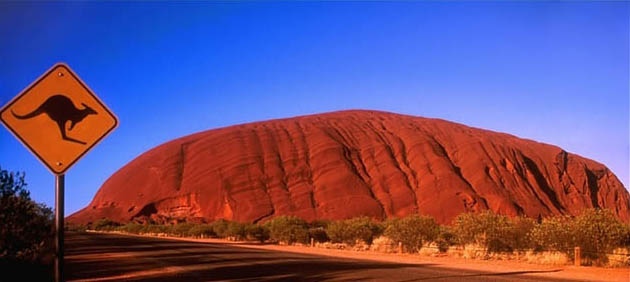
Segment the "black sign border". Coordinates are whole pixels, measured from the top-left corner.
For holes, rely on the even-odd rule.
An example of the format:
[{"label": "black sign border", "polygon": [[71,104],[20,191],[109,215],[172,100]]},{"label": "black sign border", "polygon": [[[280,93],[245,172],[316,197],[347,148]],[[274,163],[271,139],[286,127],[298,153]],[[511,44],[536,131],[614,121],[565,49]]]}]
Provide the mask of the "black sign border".
[{"label": "black sign border", "polygon": [[[67,170],[68,170],[79,160],[96,145],[99,143],[116,128],[118,127],[119,123],[118,118],[110,110],[78,76],[66,63],[60,62],[54,65],[48,70],[23,90],[15,97],[0,109],[0,120],[9,131],[26,147],[55,175],[64,175]],[[17,133],[8,123],[2,119],[2,114],[21,98],[37,85],[47,76],[59,68],[63,68],[68,71],[68,73],[72,75],[75,80],[79,82],[82,87],[101,105],[114,120],[114,125],[106,131],[94,142],[61,171],[57,171],[52,167],[24,140]]]}]

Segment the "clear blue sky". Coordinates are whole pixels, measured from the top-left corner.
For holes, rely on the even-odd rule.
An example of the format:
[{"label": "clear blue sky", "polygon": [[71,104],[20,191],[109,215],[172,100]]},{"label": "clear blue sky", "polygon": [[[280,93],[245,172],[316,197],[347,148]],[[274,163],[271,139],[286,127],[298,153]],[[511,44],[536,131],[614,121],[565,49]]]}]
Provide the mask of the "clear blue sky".
[{"label": "clear blue sky", "polygon": [[[620,2],[558,3],[467,3],[457,2],[403,3],[380,2],[266,3],[86,3],[45,3],[27,4],[0,2],[0,104],[4,104],[57,61],[66,61],[120,118],[120,127],[71,169],[66,176],[66,213],[71,213],[87,205],[103,182],[119,168],[146,150],[174,138],[204,130],[253,121],[346,109],[371,109],[445,119],[557,145],[567,150],[606,164],[628,187],[629,155],[629,3]],[[0,166],[11,171],[25,171],[32,197],[51,206],[54,202],[54,177],[6,129],[0,129]]]}]

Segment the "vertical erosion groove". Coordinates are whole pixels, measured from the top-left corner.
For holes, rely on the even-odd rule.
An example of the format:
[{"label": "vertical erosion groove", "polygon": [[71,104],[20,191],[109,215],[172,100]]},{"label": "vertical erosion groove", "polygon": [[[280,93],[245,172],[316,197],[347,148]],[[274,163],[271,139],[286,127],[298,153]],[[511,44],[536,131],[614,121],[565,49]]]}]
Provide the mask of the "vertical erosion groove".
[{"label": "vertical erosion groove", "polygon": [[[262,182],[262,188],[267,198],[267,200],[270,206],[270,210],[266,213],[259,217],[254,219],[254,223],[264,218],[272,216],[275,212],[275,206],[273,201],[269,193],[269,182],[270,176],[266,174],[268,170],[266,169],[267,163],[266,156],[267,156],[264,144],[262,143],[260,134],[261,130],[254,130],[256,153],[259,154],[258,158],[260,161],[259,165],[262,173],[260,181]],[[265,131],[261,131],[267,133],[275,146],[276,151],[277,153],[277,144],[275,144],[275,140],[271,134],[267,126],[263,126]]]},{"label": "vertical erosion groove", "polygon": [[313,207],[313,212],[316,218],[317,217],[319,204],[317,198],[315,194],[316,190],[315,184],[313,178],[313,174],[310,159],[310,148],[307,137],[305,133],[304,129],[300,123],[299,120],[295,120],[294,123],[298,130],[299,134],[298,138],[302,143],[302,148],[305,165],[301,174],[303,175],[305,174],[304,178],[310,189],[311,197],[311,204]]},{"label": "vertical erosion groove", "polygon": [[478,193],[471,183],[465,178],[461,171],[461,168],[455,164],[453,160],[451,158],[448,152],[445,148],[435,137],[431,137],[431,138],[438,147],[440,151],[440,153],[444,156],[451,166],[456,175],[473,191],[478,195]]},{"label": "vertical erosion groove", "polygon": [[[356,166],[351,149],[349,147],[351,144],[345,136],[335,127],[332,123],[329,127],[335,133],[333,134],[327,131],[324,131],[332,140],[338,143],[341,148],[342,152],[342,156],[345,164],[352,172],[355,175],[359,178],[364,185],[371,198],[379,205],[380,209],[381,217],[385,218],[387,214],[384,207],[383,203],[377,198],[372,188],[371,177],[370,179],[369,175],[366,170],[366,175],[368,179],[365,178]],[[365,169],[364,164],[362,169]],[[360,162],[360,155],[358,158]]]},{"label": "vertical erosion groove", "polygon": [[596,175],[590,170],[585,166],[584,169],[587,179],[587,183],[589,191],[591,203],[594,208],[601,208],[599,204],[598,197],[599,192],[598,179]]},{"label": "vertical erosion groove", "polygon": [[[406,188],[409,190],[410,194],[413,198],[414,206],[414,210],[418,211],[419,207],[418,200],[416,193],[411,184],[409,180],[409,176],[400,168],[399,162],[392,148],[392,145],[384,134],[380,133],[372,122],[373,121],[367,121],[366,123],[368,127],[377,138],[385,149],[394,167],[400,172],[404,179]],[[386,128],[381,120],[380,126],[383,131],[387,132]]]},{"label": "vertical erosion groove", "polygon": [[551,203],[557,211],[566,211],[559,202],[557,198],[556,194],[550,186],[545,178],[534,161],[526,156],[525,155],[521,155],[527,169],[533,175],[538,187],[542,189]]},{"label": "vertical erosion groove", "polygon": [[194,142],[192,141],[188,141],[190,142],[185,142],[180,145],[180,148],[177,162],[176,163],[175,187],[176,191],[177,191],[181,190],[184,177],[185,164],[186,160],[186,151],[188,146]]},{"label": "vertical erosion groove", "polygon": [[[416,173],[410,166],[407,157],[407,147],[403,139],[399,136],[392,132],[388,130],[383,121],[381,121],[381,127],[385,133],[389,134],[392,138],[396,139],[401,147],[400,150],[401,160],[397,160],[399,159],[392,149],[393,147],[391,143],[384,134],[380,136],[383,141],[388,140],[384,143],[389,149],[390,154],[395,164],[395,166],[405,178],[406,185],[410,191],[411,196],[412,194],[414,205],[414,210],[417,212],[419,208],[418,198],[415,191],[419,188],[419,184]],[[406,168],[403,171],[401,164]],[[413,181],[414,185],[411,184]]]}]

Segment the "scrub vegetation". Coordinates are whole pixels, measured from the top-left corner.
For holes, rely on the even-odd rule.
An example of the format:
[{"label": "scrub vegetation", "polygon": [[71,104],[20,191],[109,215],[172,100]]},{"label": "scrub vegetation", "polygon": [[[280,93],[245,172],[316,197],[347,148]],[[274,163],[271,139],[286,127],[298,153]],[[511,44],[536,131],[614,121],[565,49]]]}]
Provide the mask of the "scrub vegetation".
[{"label": "scrub vegetation", "polygon": [[54,257],[54,235],[52,210],[43,204],[37,203],[30,198],[30,193],[26,188],[25,173],[9,172],[0,168],[0,267],[9,278],[11,273],[19,273],[20,277],[26,281],[41,281],[52,274],[51,268]]},{"label": "scrub vegetation", "polygon": [[221,219],[210,223],[196,224],[183,222],[175,224],[133,223],[122,225],[103,218],[85,228],[96,230],[157,235],[202,238],[220,238],[284,244],[312,244],[322,247],[330,248],[415,253],[482,258],[525,259],[531,262],[550,263],[568,263],[574,260],[574,247],[580,247],[583,265],[629,265],[628,254],[630,247],[630,225],[622,223],[609,210],[589,209],[577,216],[557,216],[537,220],[523,217],[512,218],[487,211],[479,213],[465,213],[456,217],[450,225],[440,225],[430,216],[414,214],[405,217],[379,221],[366,217],[360,217],[342,220],[308,222],[295,216],[281,216],[259,223],[243,223]]}]

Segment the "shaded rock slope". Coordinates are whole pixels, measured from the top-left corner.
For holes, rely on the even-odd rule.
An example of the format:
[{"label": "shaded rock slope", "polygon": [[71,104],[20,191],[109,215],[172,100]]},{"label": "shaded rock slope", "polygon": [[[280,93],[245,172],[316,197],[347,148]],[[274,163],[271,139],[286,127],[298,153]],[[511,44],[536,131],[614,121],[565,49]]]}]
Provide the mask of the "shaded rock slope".
[{"label": "shaded rock slope", "polygon": [[448,223],[458,214],[468,211],[490,210],[511,216],[524,215],[531,217],[579,213],[582,209],[594,207],[608,208],[626,222],[630,219],[630,201],[628,192],[614,174],[602,164],[567,152],[555,146],[518,138],[514,136],[470,127],[448,121],[372,111],[344,111],[245,124],[211,130],[176,139],[150,150],[123,167],[107,180],[87,207],[69,217],[71,223],[89,223],[104,217],[121,222],[144,218],[224,219],[255,222],[279,215],[294,215],[307,219],[339,219],[365,215],[380,219],[416,213],[432,215],[441,223]]}]

